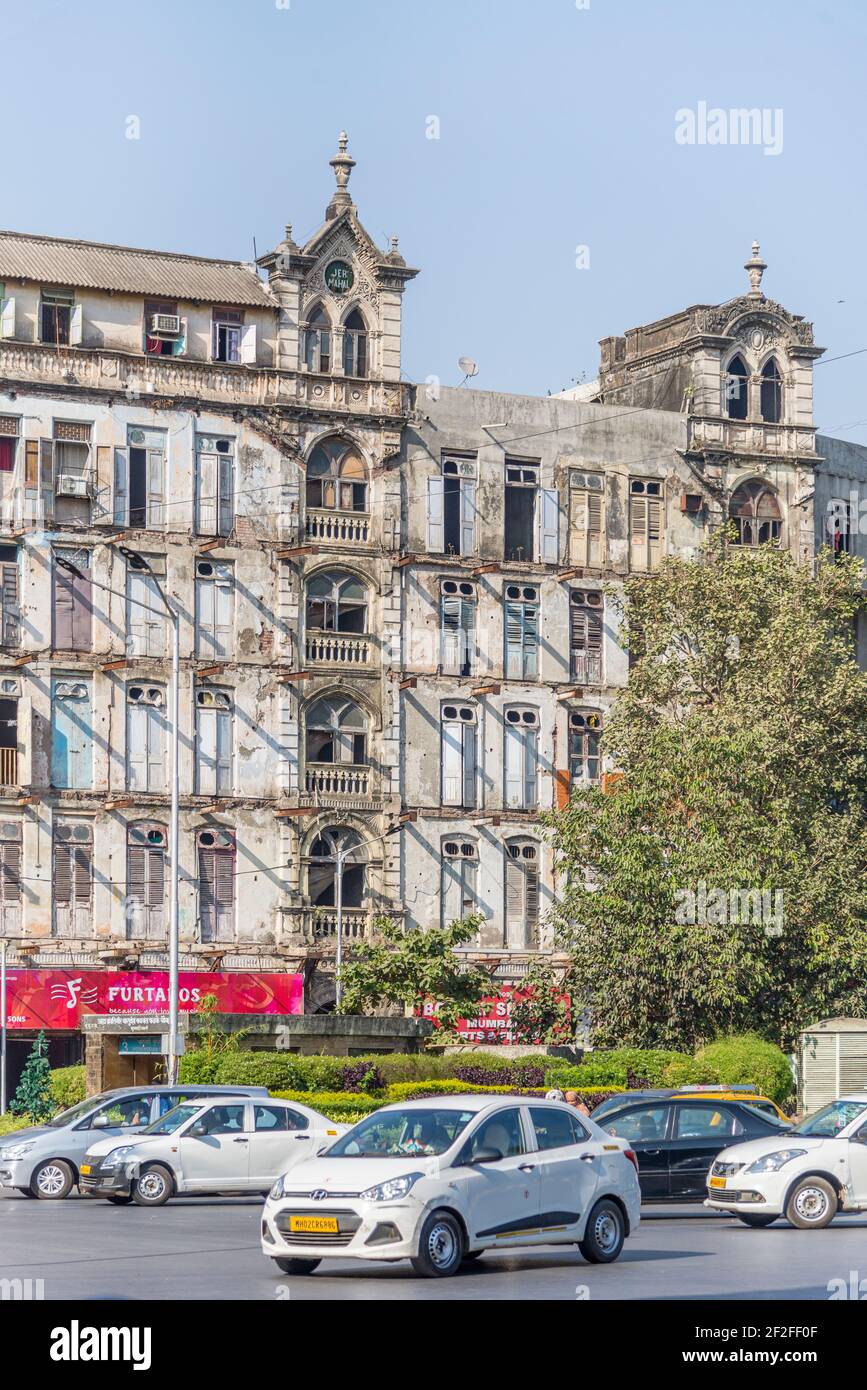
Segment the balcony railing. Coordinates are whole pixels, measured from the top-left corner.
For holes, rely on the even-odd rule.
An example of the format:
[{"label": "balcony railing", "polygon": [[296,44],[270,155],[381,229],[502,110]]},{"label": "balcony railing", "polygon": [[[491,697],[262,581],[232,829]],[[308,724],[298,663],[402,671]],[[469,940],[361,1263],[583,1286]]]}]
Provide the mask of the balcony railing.
[{"label": "balcony railing", "polygon": [[367,513],[319,509],[307,510],[306,519],[306,535],[308,540],[339,544],[366,544],[370,538],[370,517]]},{"label": "balcony railing", "polygon": [[370,795],[371,773],[370,767],[361,765],[320,764],[306,766],[306,791],[313,796],[358,798]]},{"label": "balcony railing", "polygon": [[308,632],[305,645],[305,662],[311,664],[351,666],[355,667],[371,665],[372,641],[368,636],[327,632]]},{"label": "balcony railing", "polygon": [[571,669],[572,678],[577,684],[586,685],[602,685],[602,654],[598,652],[576,651],[572,650]]},{"label": "balcony railing", "polygon": [[[401,382],[355,381],[329,376],[316,376],[268,368],[199,361],[175,356],[148,356],[119,348],[57,347],[48,344],[20,342],[0,339],[0,377],[125,391],[130,394],[179,396],[251,404],[308,403],[318,407],[358,413],[374,412],[399,417],[409,413],[410,385]],[[397,452],[400,436],[388,441]]]},{"label": "balcony railing", "polygon": [[751,420],[743,421],[722,417],[694,416],[689,419],[689,445],[691,449],[720,448],[743,453],[798,455],[815,453],[815,430],[809,426]]},{"label": "balcony railing", "polygon": [[0,786],[7,787],[18,787],[18,750],[13,748],[0,748]]},{"label": "balcony railing", "polygon": [[[370,935],[374,916],[367,909],[351,908],[343,908],[342,913],[342,931],[344,940],[360,940]],[[319,908],[309,911],[309,929],[313,937],[317,939],[335,938],[337,933],[337,908]]]}]

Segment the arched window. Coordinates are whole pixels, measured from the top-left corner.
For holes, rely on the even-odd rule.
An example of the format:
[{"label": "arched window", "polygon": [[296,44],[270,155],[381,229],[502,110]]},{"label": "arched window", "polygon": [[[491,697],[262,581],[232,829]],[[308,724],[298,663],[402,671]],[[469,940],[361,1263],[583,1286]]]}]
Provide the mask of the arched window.
[{"label": "arched window", "polygon": [[539,847],[536,841],[523,837],[508,840],[505,844],[504,946],[520,949],[532,948],[535,944],[539,917]]},{"label": "arched window", "polygon": [[332,907],[336,906],[338,874],[341,879],[341,893],[342,907],[360,909],[365,905],[366,889],[366,860],[361,838],[357,832],[347,827],[336,826],[323,829],[312,843],[308,857],[308,895],[313,906]]},{"label": "arched window", "polygon": [[362,711],[353,701],[337,697],[318,700],[309,709],[306,719],[306,756],[308,762],[330,764],[339,763],[359,766],[367,763],[367,721]]},{"label": "arched window", "polygon": [[735,523],[738,533],[736,543],[747,546],[757,546],[779,540],[781,533],[781,514],[776,495],[768,486],[757,480],[744,483],[737,489],[730,500],[729,513],[730,519]]},{"label": "arched window", "polygon": [[306,501],[309,508],[362,512],[367,511],[367,476],[364,462],[355,449],[342,441],[331,439],[320,443],[313,451],[307,465]]},{"label": "arched window", "polygon": [[765,366],[762,373],[760,402],[762,419],[767,422],[774,423],[779,423],[782,417],[782,380],[776,360],[772,357]]},{"label": "arched window", "polygon": [[343,355],[343,368],[346,376],[362,378],[367,376],[368,356],[368,338],[366,324],[360,312],[356,308],[346,318],[344,326]]},{"label": "arched window", "polygon": [[725,385],[725,406],[727,417],[738,420],[746,420],[748,412],[749,373],[743,359],[740,355],[736,355],[729,364]]},{"label": "arched window", "polygon": [[340,571],[330,571],[310,579],[307,588],[306,615],[306,627],[313,630],[363,634],[367,631],[367,618],[368,596],[364,584],[354,576]]},{"label": "arched window", "polygon": [[331,322],[323,306],[318,303],[309,316],[305,337],[305,361],[308,371],[319,373],[328,373],[331,368]]},{"label": "arched window", "polygon": [[130,825],[127,834],[127,877],[126,922],[128,938],[162,940],[165,936],[165,903],[167,834],[165,826],[155,823],[143,822]]}]

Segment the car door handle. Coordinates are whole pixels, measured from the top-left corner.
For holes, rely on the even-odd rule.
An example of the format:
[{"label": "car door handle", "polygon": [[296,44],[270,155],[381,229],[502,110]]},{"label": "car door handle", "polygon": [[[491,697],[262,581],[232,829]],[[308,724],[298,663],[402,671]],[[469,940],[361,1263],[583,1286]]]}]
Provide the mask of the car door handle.
[{"label": "car door handle", "polygon": [[594,1162],[597,1155],[589,1154],[585,1154],[580,1155],[581,1161],[588,1162]]},{"label": "car door handle", "polygon": [[232,1142],[245,1144],[248,1143],[248,1139],[244,1137],[236,1137]]},{"label": "car door handle", "polygon": [[294,1135],[296,1141],[305,1141],[310,1142],[311,1136],[304,1134]]},{"label": "car door handle", "polygon": [[526,1163],[518,1166],[520,1171],[525,1172],[530,1172],[535,1170],[535,1165]]}]

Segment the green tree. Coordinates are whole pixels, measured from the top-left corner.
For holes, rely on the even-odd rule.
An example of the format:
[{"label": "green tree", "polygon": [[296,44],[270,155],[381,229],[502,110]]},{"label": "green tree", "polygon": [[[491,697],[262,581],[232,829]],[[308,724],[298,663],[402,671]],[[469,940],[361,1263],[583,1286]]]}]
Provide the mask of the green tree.
[{"label": "green tree", "polygon": [[517,1043],[552,1045],[569,1045],[575,1038],[576,1022],[572,1000],[572,987],[571,970],[556,969],[546,958],[533,958],[521,983],[520,989],[512,998],[510,1013],[511,1030]]},{"label": "green tree", "polygon": [[462,961],[454,952],[472,941],[478,933],[482,918],[474,916],[452,923],[444,928],[408,929],[391,918],[383,917],[374,923],[375,939],[354,949],[352,957],[343,966],[341,1014],[360,1014],[373,1011],[384,1004],[398,1004],[412,1010],[433,1003],[441,1026],[450,1031],[458,1019],[472,1013],[477,1002],[491,992],[490,978],[485,972]]},{"label": "green tree", "polygon": [[42,1030],[34,1043],[20,1078],[18,1087],[9,1107],[13,1115],[28,1116],[35,1125],[43,1123],[54,1114],[56,1106],[52,1098],[50,1065],[48,1059],[45,1035]]},{"label": "green tree", "polygon": [[556,912],[555,935],[571,955],[577,1006],[588,1009],[596,1044],[692,1048],[722,1033],[755,1031],[786,1046],[812,1017],[867,1009],[867,677],[856,664],[853,625],[865,606],[860,562],[823,553],[814,569],[776,548],[741,549],[722,530],[710,538],[698,560],[665,559],[657,576],[627,580],[622,601],[622,632],[631,657],[630,686],[617,698],[605,746],[625,775],[609,795],[597,789],[576,790],[567,807],[548,818],[564,887]]}]

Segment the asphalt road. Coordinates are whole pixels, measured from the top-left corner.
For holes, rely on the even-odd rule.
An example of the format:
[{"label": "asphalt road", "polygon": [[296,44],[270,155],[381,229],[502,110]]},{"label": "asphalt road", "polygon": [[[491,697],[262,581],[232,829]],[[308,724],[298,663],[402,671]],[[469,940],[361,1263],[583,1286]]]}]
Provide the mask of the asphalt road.
[{"label": "asphalt road", "polygon": [[306,1278],[287,1278],[260,1251],[258,1237],[261,1203],[258,1199],[180,1199],[154,1211],[74,1198],[55,1204],[10,1195],[0,1196],[0,1279],[42,1279],[45,1300],[109,1299],[402,1300],[750,1299],[828,1300],[828,1281],[849,1278],[852,1270],[867,1278],[867,1218],[855,1216],[839,1218],[824,1232],[799,1232],[782,1222],[766,1230],[750,1230],[735,1220],[699,1207],[647,1208],[638,1232],[629,1239],[618,1263],[603,1267],[586,1265],[576,1250],[551,1248],[489,1254],[450,1281],[416,1279],[408,1264],[380,1265],[336,1259]]}]

